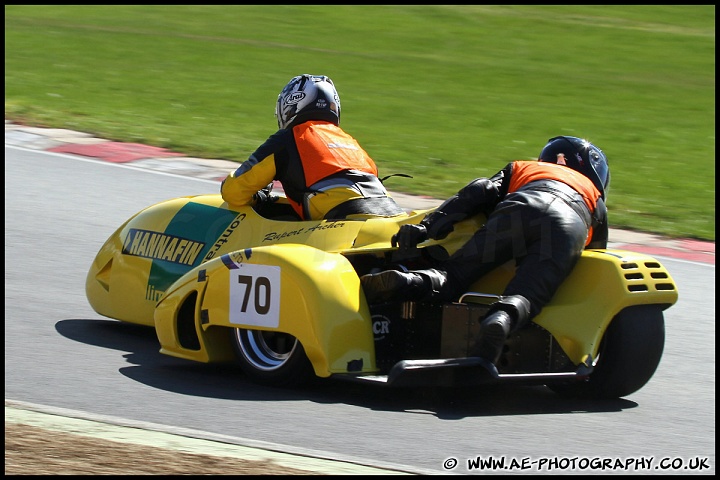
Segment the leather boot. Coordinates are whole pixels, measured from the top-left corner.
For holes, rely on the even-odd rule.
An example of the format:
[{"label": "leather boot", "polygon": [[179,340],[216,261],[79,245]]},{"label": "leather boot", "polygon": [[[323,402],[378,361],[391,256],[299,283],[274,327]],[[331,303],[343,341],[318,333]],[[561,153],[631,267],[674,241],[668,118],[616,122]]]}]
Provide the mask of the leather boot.
[{"label": "leather boot", "polygon": [[368,303],[373,304],[391,301],[428,300],[437,295],[446,282],[445,273],[433,269],[404,272],[395,270],[389,270],[374,274],[365,275],[361,277],[361,283]]},{"label": "leather boot", "polygon": [[500,358],[506,340],[510,333],[525,325],[529,321],[530,302],[522,296],[516,295],[502,298],[491,306],[488,312],[480,324],[480,331],[472,355],[481,357],[496,365]]}]

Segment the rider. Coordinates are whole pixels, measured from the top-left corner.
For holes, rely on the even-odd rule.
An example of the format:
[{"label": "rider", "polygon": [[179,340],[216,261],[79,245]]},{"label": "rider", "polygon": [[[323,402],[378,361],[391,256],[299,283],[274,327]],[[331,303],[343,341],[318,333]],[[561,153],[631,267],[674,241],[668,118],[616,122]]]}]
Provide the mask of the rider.
[{"label": "rider", "polygon": [[326,76],[304,74],[292,78],[279,94],[275,109],[279,130],[265,141],[255,152],[224,180],[221,186],[222,198],[232,206],[252,205],[267,198],[267,191],[263,189],[275,180],[279,180],[292,207],[302,220],[341,219],[350,216],[394,216],[406,213],[389,195],[378,176],[376,164],[355,139],[340,128],[340,100],[332,80]]},{"label": "rider", "polygon": [[605,200],[610,180],[607,158],[601,150],[586,140],[569,136],[559,136],[550,139],[541,152],[538,161],[513,161],[492,177],[475,179],[429,214],[418,224],[405,224],[390,241],[407,253],[427,239],[443,239],[452,231],[455,223],[477,213],[484,213],[488,220],[468,241],[438,268],[405,272],[390,270],[363,276],[361,280],[368,302],[375,303],[391,300],[432,300],[453,301],[466,291],[470,284],[503,263],[515,258],[517,267],[500,300],[491,305],[480,325],[480,332],[473,355],[480,356],[496,364],[509,333],[527,324],[551,299],[565,278],[569,275],[585,248],[606,248],[608,236],[607,210]]}]

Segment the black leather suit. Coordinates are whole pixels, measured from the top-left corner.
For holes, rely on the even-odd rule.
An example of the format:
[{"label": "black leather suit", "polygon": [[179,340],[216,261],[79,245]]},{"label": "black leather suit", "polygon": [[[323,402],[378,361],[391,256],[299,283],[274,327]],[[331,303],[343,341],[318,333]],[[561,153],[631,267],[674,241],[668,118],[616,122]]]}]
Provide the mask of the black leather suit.
[{"label": "black leather suit", "polygon": [[[472,282],[509,260],[515,259],[517,264],[516,273],[503,292],[504,296],[521,295],[530,302],[530,318],[534,317],[550,300],[560,285],[573,269],[584,248],[606,248],[608,236],[607,211],[599,192],[592,186],[595,197],[588,202],[596,206],[591,212],[588,203],[579,192],[583,190],[570,182],[553,179],[550,173],[547,178],[533,180],[524,184],[512,181],[517,165],[529,162],[512,162],[490,178],[480,178],[472,181],[420,222],[426,226],[429,238],[440,239],[445,237],[453,230],[453,224],[471,215],[483,212],[487,217],[487,222],[472,238],[439,267],[446,272],[447,282],[438,293],[441,299],[452,301],[466,292]],[[557,165],[536,162],[544,167],[557,169]],[[514,191],[508,193],[512,182]],[[584,192],[589,191],[586,183]]]}]

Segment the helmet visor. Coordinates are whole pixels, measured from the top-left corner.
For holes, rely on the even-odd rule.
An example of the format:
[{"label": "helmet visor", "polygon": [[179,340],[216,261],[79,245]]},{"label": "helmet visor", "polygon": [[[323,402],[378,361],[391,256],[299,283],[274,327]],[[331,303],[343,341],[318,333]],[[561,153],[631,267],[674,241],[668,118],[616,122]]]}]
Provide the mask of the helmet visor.
[{"label": "helmet visor", "polygon": [[588,151],[588,161],[603,185],[604,189],[607,189],[609,182],[609,168],[605,154],[599,149],[590,143]]}]

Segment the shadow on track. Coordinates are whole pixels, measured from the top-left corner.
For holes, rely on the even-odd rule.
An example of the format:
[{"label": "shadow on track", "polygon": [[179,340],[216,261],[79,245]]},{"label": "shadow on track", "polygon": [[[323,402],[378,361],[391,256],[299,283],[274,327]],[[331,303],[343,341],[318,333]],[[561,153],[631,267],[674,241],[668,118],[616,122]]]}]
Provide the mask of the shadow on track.
[{"label": "shadow on track", "polygon": [[564,398],[543,386],[518,386],[500,385],[466,388],[391,388],[378,385],[361,385],[333,379],[318,379],[310,385],[300,388],[286,389],[261,386],[248,381],[238,366],[230,364],[201,364],[164,355],[159,352],[160,346],[153,328],[110,320],[69,319],[56,322],[56,330],[66,338],[86,344],[126,352],[124,357],[130,366],[120,369],[120,373],[131,380],[159,389],[184,395],[243,401],[289,401],[306,400],[321,404],[347,404],[379,411],[405,412],[416,415],[432,415],[443,420],[459,420],[467,417],[504,416],[537,414],[617,412],[636,407],[636,403],[625,399],[594,401]]}]

